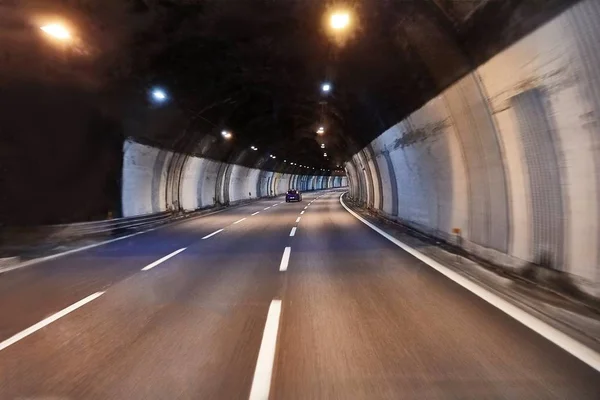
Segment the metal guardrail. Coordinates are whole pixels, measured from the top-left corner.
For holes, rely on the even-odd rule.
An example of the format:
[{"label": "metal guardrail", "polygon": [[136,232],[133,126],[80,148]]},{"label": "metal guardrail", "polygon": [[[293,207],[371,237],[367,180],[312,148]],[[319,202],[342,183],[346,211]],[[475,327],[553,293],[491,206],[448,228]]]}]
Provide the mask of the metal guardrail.
[{"label": "metal guardrail", "polygon": [[168,222],[176,218],[177,214],[170,212],[160,212],[162,213],[148,214],[139,216],[118,218],[106,220],[42,226],[32,227],[7,227],[0,229],[0,249],[18,247],[22,245],[29,245],[42,242],[46,244],[67,241],[71,239],[81,239],[118,234],[131,230],[142,229],[154,225]]},{"label": "metal guardrail", "polygon": [[[225,205],[217,205],[204,209],[198,209],[193,211],[177,212],[168,211],[131,217],[124,217],[105,220],[29,227],[0,227],[0,257],[4,255],[21,254],[23,249],[38,246],[50,247],[72,241],[97,237],[122,235],[128,231],[140,230],[175,220],[221,209]],[[248,199],[229,203],[227,206],[235,206],[249,203],[258,199]]]},{"label": "metal guardrail", "polygon": [[230,202],[226,205],[220,204],[205,208],[191,211],[180,211],[176,212],[168,211],[131,217],[125,217],[96,221],[28,227],[4,227],[0,225],[0,264],[3,259],[20,257],[33,258],[53,253],[55,248],[66,245],[75,241],[100,238],[120,236],[138,230],[148,229],[152,226],[209,213],[216,212],[228,207],[235,207],[254,202],[259,199],[255,198]]},{"label": "metal guardrail", "polygon": [[[60,225],[47,226],[52,232],[50,236],[58,238],[95,236],[110,233],[132,229],[138,229],[148,225],[166,222],[174,218],[175,214],[168,212],[163,212],[159,213],[140,216],[117,218],[108,220],[94,221]],[[40,227],[42,230],[47,227]]]}]

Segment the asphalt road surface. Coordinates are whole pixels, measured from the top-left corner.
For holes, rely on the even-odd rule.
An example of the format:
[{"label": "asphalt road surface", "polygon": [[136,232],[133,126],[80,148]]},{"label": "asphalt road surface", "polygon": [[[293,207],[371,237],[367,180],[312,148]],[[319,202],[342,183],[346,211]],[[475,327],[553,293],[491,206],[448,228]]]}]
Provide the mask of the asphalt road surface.
[{"label": "asphalt road surface", "polygon": [[303,203],[284,203],[281,198],[261,201],[209,216],[180,222],[140,235],[0,275],[0,399],[464,399],[600,399],[600,373],[389,242],[344,210],[338,201],[340,192],[305,193]]}]

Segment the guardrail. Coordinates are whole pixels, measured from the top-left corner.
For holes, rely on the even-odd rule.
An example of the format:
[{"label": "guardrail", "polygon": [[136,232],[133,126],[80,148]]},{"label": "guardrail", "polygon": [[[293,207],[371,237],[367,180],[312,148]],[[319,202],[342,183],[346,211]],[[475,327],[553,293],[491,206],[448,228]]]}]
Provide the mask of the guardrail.
[{"label": "guardrail", "polygon": [[119,235],[130,230],[135,231],[168,222],[178,217],[176,213],[168,212],[157,213],[138,216],[86,222],[30,227],[5,227],[0,229],[0,253],[19,253],[19,248],[42,243],[46,246],[51,246],[74,239],[83,239],[106,236]]},{"label": "guardrail", "polygon": [[139,216],[118,218],[106,220],[59,225],[54,225],[47,227],[53,231],[50,237],[62,238],[75,237],[97,236],[109,233],[113,233],[131,229],[139,229],[149,225],[166,222],[174,218],[175,214],[168,212],[162,212],[160,213],[150,214]]},{"label": "guardrail", "polygon": [[182,211],[174,212],[168,211],[131,217],[126,217],[95,221],[30,227],[0,227],[0,261],[4,258],[22,257],[29,258],[56,252],[56,248],[81,240],[85,243],[88,239],[121,236],[130,232],[147,229],[155,225],[162,224],[184,218],[192,217],[218,211],[225,208],[239,206],[254,202],[260,198],[254,198],[230,202],[226,205],[217,205],[192,211]]}]

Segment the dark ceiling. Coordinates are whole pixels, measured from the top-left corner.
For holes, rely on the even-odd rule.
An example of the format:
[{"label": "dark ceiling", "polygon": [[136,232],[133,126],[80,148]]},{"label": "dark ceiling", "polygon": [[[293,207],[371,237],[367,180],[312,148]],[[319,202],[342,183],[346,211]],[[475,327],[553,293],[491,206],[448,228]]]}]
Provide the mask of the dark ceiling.
[{"label": "dark ceiling", "polygon": [[[20,100],[21,112],[52,103],[58,116],[61,103],[70,106],[57,121],[74,113],[97,113],[114,138],[131,136],[140,141],[208,157],[275,170],[292,170],[291,162],[327,170],[334,169],[379,134],[403,118],[467,72],[572,2],[562,0],[349,0],[345,2],[303,0],[0,0],[0,81],[7,93],[23,93],[22,87],[29,87],[38,101]],[[56,17],[68,22],[75,33],[77,42],[57,48],[40,35],[38,25]],[[326,14],[340,6],[352,12],[352,26],[342,38],[332,36],[326,27]],[[151,88],[158,85],[168,92],[170,101],[162,105],[152,104],[147,97]],[[332,94],[322,97],[319,84],[329,80],[333,86]],[[228,142],[219,135],[224,128],[233,132],[234,138]],[[321,137],[314,133],[320,124],[326,125],[326,134]],[[324,157],[320,144],[324,143],[329,158]],[[64,143],[73,137],[65,130]]]}]

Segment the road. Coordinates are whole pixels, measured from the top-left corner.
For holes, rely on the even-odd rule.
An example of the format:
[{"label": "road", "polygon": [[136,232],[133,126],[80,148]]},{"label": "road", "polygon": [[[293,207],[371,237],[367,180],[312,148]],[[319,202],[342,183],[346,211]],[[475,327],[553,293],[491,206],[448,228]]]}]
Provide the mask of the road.
[{"label": "road", "polygon": [[261,201],[205,217],[179,222],[150,232],[0,275],[0,399],[261,399],[439,399],[600,399],[600,374],[560,348],[392,244],[344,210],[338,200],[340,192],[305,193],[302,203],[284,203],[281,198]]}]

